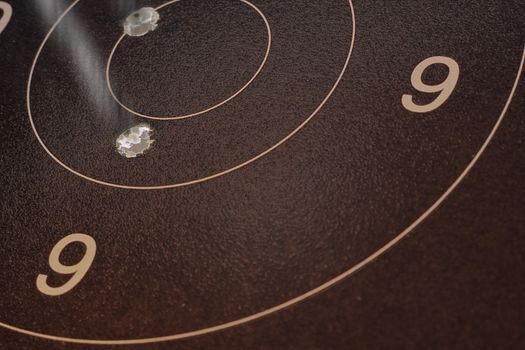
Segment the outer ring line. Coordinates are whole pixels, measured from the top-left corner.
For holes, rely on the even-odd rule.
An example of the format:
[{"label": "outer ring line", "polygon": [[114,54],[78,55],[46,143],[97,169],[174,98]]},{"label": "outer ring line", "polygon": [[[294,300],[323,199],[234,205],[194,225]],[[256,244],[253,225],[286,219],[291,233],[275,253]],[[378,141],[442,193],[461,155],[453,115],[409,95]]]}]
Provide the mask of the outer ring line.
[{"label": "outer ring line", "polygon": [[[352,275],[359,270],[374,260],[382,255],[403,239],[428,217],[432,212],[438,208],[459,185],[462,181],[469,173],[478,161],[494,137],[506,114],[514,96],[522,74],[525,60],[525,45],[524,47],[522,57],[518,72],[513,87],[501,114],[495,124],[489,135],[479,150],[461,174],[441,196],[437,200],[434,204],[425,211],[411,224],[404,230],[381,248],[346,271],[321,285],[297,297],[278,305],[258,313],[233,321],[195,331],[168,336],[126,340],[99,340],[63,337],[44,334],[16,327],[0,322],[0,326],[16,332],[35,337],[51,340],[72,343],[99,345],[123,345],[142,344],[176,340],[212,333],[243,324],[265,317],[294,305],[322,292]],[[352,0],[349,0],[352,11],[354,32],[355,34],[355,17]],[[67,12],[71,7],[66,10]]]},{"label": "outer ring line", "polygon": [[152,186],[136,186],[112,183],[94,178],[83,174],[67,165],[52,153],[43,141],[38,132],[34,122],[31,107],[31,88],[32,78],[40,55],[47,41],[59,23],[67,14],[80,0],[75,0],[64,12],[53,25],[46,35],[38,49],[31,67],[27,87],[26,102],[30,124],[37,140],[41,146],[52,159],[66,170],[88,181],[101,185],[117,188],[132,190],[161,190],[182,187],[196,184],[208,181],[230,173],[248,165],[263,157],[282,145],[290,139],[311,121],[324,106],[336,89],[342,78],[347,68],[354,48],[356,28],[355,19],[355,13],[352,0],[347,0],[351,9],[352,21],[352,32],[351,43],[346,60],[340,73],[334,84],[328,93],[315,110],[298,126],[290,133],[278,142],[266,150],[243,162],[235,166],[208,176],[189,181],[172,184]]},{"label": "outer ring line", "polygon": [[[270,52],[272,40],[272,35],[271,28],[267,19],[263,12],[253,4],[246,0],[239,0],[246,4],[256,11],[259,16],[263,19],[267,32],[267,45],[264,57],[261,63],[256,71],[248,81],[238,90],[232,95],[226,99],[206,109],[193,113],[177,116],[153,116],[140,113],[128,107],[123,103],[120,100],[115,94],[111,85],[110,76],[110,68],[113,57],[118,46],[127,35],[123,34],[117,41],[110,53],[106,66],[106,82],[110,93],[114,100],[125,110],[137,116],[149,119],[158,120],[175,120],[191,118],[211,111],[222,106],[240,94],[255,80],[264,67],[268,59]],[[156,8],[156,10],[159,10],[174,3],[181,1],[182,0],[172,0]]]}]

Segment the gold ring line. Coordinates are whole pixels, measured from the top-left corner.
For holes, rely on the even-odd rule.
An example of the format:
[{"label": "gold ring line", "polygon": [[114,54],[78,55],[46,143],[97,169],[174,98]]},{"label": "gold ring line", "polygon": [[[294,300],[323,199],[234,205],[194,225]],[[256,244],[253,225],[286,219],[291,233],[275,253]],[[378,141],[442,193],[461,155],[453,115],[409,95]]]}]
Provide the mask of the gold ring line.
[{"label": "gold ring line", "polygon": [[188,181],[171,184],[148,186],[136,186],[113,183],[101,180],[85,175],[78,171],[67,165],[51,152],[38,133],[33,117],[31,107],[31,88],[32,78],[40,55],[46,43],[54,30],[67,13],[81,0],[75,0],[57,20],[45,37],[37,52],[30,70],[27,87],[26,103],[28,111],[29,120],[33,131],[40,145],[55,162],[71,173],[88,181],[101,185],[117,188],[132,190],[161,190],[182,187],[196,184],[208,181],[230,173],[248,165],[263,157],[282,145],[290,139],[312,120],[324,106],[338,86],[348,66],[353,51],[355,40],[355,14],[352,0],[347,0],[351,10],[353,24],[351,42],[347,56],[341,71],[332,87],[316,109],[299,125],[281,140],[264,151],[241,163],[235,166],[207,176]]},{"label": "gold ring line", "polygon": [[[0,326],[13,331],[27,335],[55,341],[74,343],[98,345],[125,345],[142,344],[177,340],[211,333],[247,323],[268,316],[305,300],[331,287],[349,277],[396,245],[419,225],[434,211],[443,203],[469,173],[478,161],[494,137],[506,114],[517,89],[523,69],[525,60],[525,46],[519,68],[513,87],[500,115],[491,131],[479,150],[460,175],[440,197],[411,224],[395,237],[368,257],[362,260],[343,273],[329,280],[323,284],[307,292],[285,302],[255,314],[229,322],[198,330],[167,336],[137,339],[119,340],[98,340],[55,336],[31,331],[0,322]],[[353,25],[353,36],[355,39],[355,15],[352,0],[348,0],[352,9]],[[80,0],[76,0],[64,13],[62,17]],[[33,71],[36,62],[36,58],[32,68]],[[43,44],[38,51],[41,51]]]},{"label": "gold ring line", "polygon": [[[265,15],[260,9],[250,2],[246,0],[239,0],[243,3],[254,9],[264,22],[267,32],[267,47],[263,59],[255,73],[252,76],[243,86],[232,95],[226,99],[210,107],[198,112],[177,116],[152,116],[138,112],[126,106],[115,94],[111,85],[110,76],[110,67],[116,50],[121,42],[127,35],[123,34],[117,41],[110,53],[106,66],[106,74],[105,72],[107,86],[112,97],[123,109],[139,117],[155,120],[175,120],[191,118],[211,111],[220,107],[239,95],[254,81],[263,69],[268,59],[270,53],[272,40],[272,34],[270,25]],[[156,8],[158,10],[182,0],[172,0]]]}]

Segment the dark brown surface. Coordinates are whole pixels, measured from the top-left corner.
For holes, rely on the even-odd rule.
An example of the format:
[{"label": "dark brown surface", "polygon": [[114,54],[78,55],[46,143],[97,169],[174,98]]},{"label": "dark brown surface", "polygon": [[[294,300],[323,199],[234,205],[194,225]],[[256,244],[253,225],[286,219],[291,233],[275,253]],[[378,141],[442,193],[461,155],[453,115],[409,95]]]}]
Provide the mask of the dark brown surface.
[{"label": "dark brown surface", "polygon": [[[451,185],[479,149],[500,114],[514,82],[523,49],[523,5],[516,2],[475,4],[458,2],[407,1],[394,3],[356,1],[356,46],[343,80],[326,106],[304,129],[279,149],[247,167],[205,183],[173,190],[141,192],[108,188],[82,180],[55,164],[37,143],[30,128],[25,107],[25,87],[32,58],[51,22],[43,20],[33,3],[13,4],[15,17],[0,39],[1,51],[17,53],[0,60],[3,82],[0,128],[5,136],[1,141],[2,187],[1,277],[0,322],[55,335],[101,339],[141,338],[178,333],[221,323],[263,310],[314,288],[373,253],[411,223]],[[443,205],[396,247],[342,283],[302,303],[257,321],[214,334],[167,343],[125,347],[141,349],[353,349],[488,348],[516,349],[523,347],[524,241],[524,89],[521,85],[497,135],[474,169]],[[311,112],[333,84],[348,51],[351,34],[351,14],[345,1],[298,2],[253,1],[266,14],[274,32],[273,51],[263,73],[246,92],[215,112],[182,122],[154,122],[158,143],[148,156],[126,163],[112,150],[112,138],[137,119],[117,109],[100,85],[95,100],[104,102],[99,110],[84,94],[93,94],[78,76],[79,62],[67,57],[67,28],[44,50],[35,74],[33,105],[35,123],[52,151],[73,167],[106,180],[137,184],[165,183],[195,178],[242,161],[279,140]],[[56,299],[38,293],[33,283],[38,273],[47,273],[47,255],[56,242],[71,232],[84,232],[96,238],[98,251],[91,269],[76,289]],[[402,109],[400,95],[411,92],[409,73],[424,58],[436,55],[453,56],[461,66],[460,82],[450,100],[438,110],[423,117]],[[176,16],[202,7],[210,24],[220,29],[227,14],[243,24],[241,34],[255,51],[243,57],[225,54],[206,68],[219,77],[240,59],[253,70],[264,48],[264,27],[235,1],[208,2],[185,1],[173,6]],[[111,2],[104,10],[85,0],[75,10],[99,51],[106,53],[120,33],[114,23],[130,11]],[[89,347],[41,340],[1,329],[0,344],[7,349],[81,349]],[[171,79],[193,82],[184,87],[184,99],[204,93],[198,70],[182,70],[176,75],[170,67]],[[122,81],[114,80],[140,104],[148,103],[137,94],[122,56]],[[157,67],[169,67],[173,54],[157,50]],[[192,41],[177,42],[176,52],[191,52]],[[436,69],[425,78],[439,82],[445,72]],[[195,29],[190,32],[208,39],[223,40],[220,33],[214,37]],[[72,250],[63,258],[77,262],[80,251]],[[136,51],[132,57],[147,65],[147,57]],[[236,90],[230,80],[221,93]],[[95,140],[85,136],[101,128]],[[148,52],[159,46],[147,41]],[[157,94],[170,93],[160,86]],[[181,107],[194,108],[189,101]]]}]

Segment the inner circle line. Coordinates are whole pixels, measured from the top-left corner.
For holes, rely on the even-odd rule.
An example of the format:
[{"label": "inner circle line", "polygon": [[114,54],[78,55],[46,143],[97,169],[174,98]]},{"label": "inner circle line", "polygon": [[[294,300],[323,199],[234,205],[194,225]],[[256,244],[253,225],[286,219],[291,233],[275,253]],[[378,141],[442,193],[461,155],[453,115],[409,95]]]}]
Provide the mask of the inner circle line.
[{"label": "inner circle line", "polygon": [[[270,25],[264,13],[256,6],[247,0],[239,0],[243,3],[254,9],[264,22],[267,33],[267,43],[265,53],[261,63],[250,79],[238,90],[235,93],[224,100],[212,106],[200,111],[178,116],[153,116],[138,112],[128,107],[118,98],[112,88],[110,76],[110,69],[113,58],[119,45],[128,34],[122,34],[113,47],[107,61],[105,70],[106,84],[113,99],[124,109],[130,113],[140,117],[155,120],[179,120],[193,117],[207,113],[224,105],[242,93],[257,77],[263,69],[268,59],[271,50],[272,38],[272,33]],[[182,1],[183,0],[173,0],[154,8],[159,10],[174,3]]]}]

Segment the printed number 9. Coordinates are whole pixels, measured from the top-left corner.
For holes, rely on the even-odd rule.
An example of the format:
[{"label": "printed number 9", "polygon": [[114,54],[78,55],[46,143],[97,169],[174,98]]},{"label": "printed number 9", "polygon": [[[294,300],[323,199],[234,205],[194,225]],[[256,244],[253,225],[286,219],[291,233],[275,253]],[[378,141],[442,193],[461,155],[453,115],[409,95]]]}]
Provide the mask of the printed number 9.
[{"label": "printed number 9", "polygon": [[[83,278],[89,269],[94,259],[96,251],[96,243],[94,239],[87,235],[79,233],[74,233],[65,237],[54,246],[49,256],[49,264],[52,270],[60,274],[72,274],[73,276],[63,285],[59,287],[50,287],[47,283],[48,275],[39,274],[37,278],[36,283],[38,290],[44,294],[51,296],[58,296],[66,293],[75,287]],[[59,260],[60,255],[66,246],[75,242],[79,242],[84,244],[86,248],[84,256],[77,264],[68,266],[62,264]]]},{"label": "printed number 9", "polygon": [[3,1],[0,1],[0,9],[2,13],[0,17],[0,32],[1,34],[9,22],[11,18],[12,14],[12,6],[7,3]]},{"label": "printed number 9", "polygon": [[[459,78],[459,74],[460,70],[457,62],[451,58],[442,56],[435,56],[427,59],[418,64],[412,73],[411,80],[413,87],[420,92],[429,93],[435,93],[440,92],[439,96],[432,102],[426,105],[418,105],[413,102],[413,96],[406,94],[402,96],[402,104],[409,111],[417,113],[425,113],[430,112],[438,108],[446,102],[451,95],[455,88]],[[431,85],[425,84],[422,80],[422,75],[427,68],[435,64],[443,64],[447,66],[449,70],[449,73],[445,81],[437,85]]]}]

